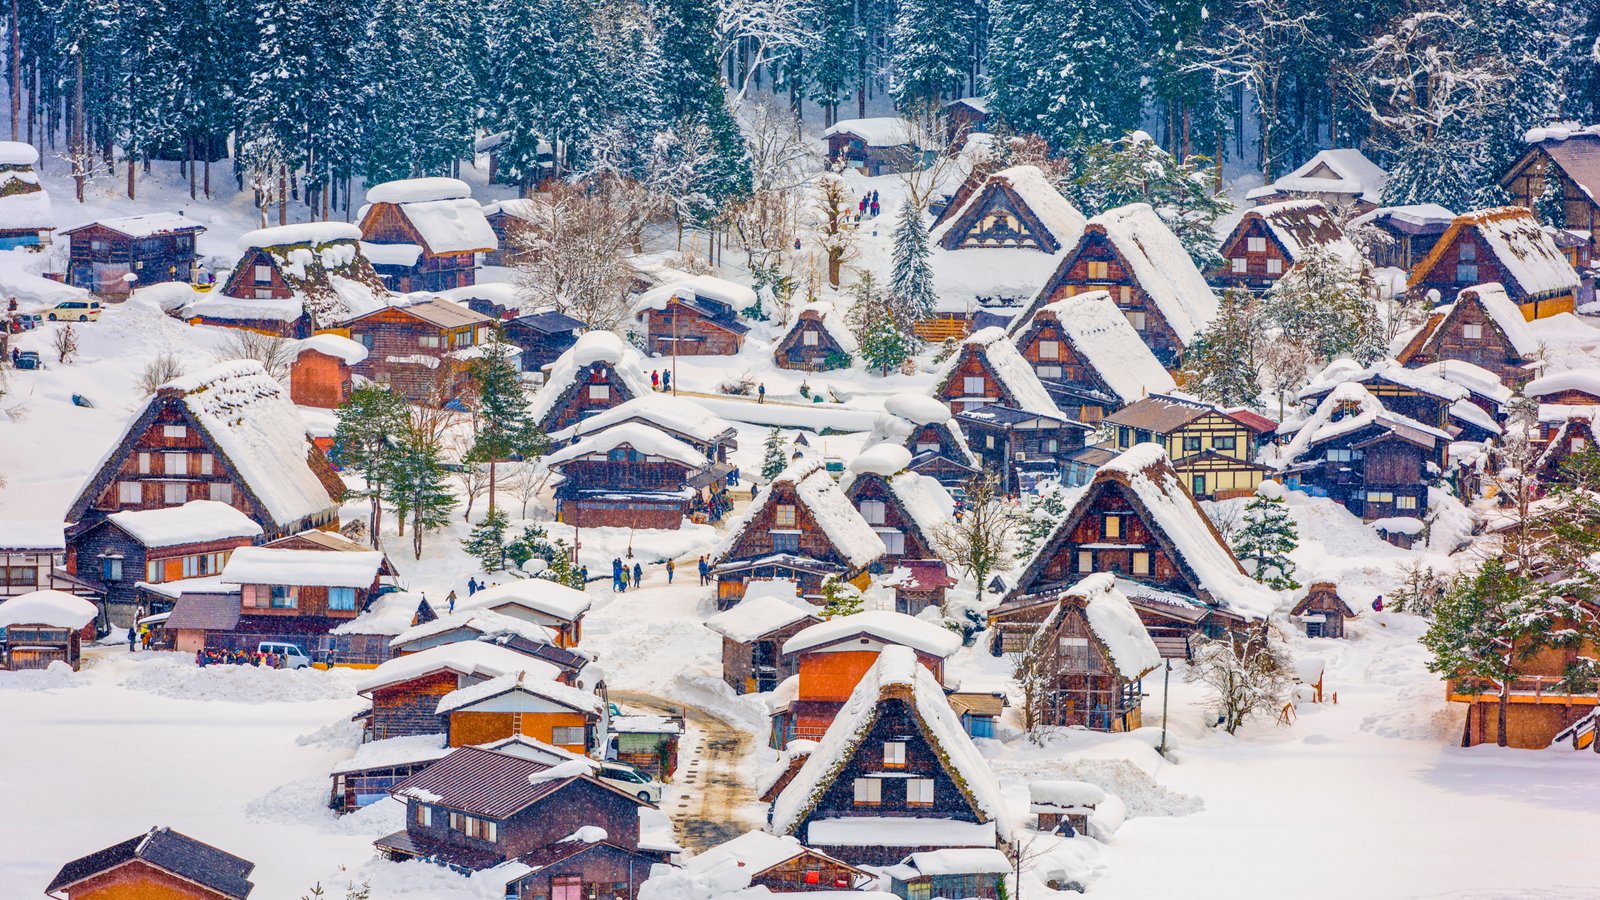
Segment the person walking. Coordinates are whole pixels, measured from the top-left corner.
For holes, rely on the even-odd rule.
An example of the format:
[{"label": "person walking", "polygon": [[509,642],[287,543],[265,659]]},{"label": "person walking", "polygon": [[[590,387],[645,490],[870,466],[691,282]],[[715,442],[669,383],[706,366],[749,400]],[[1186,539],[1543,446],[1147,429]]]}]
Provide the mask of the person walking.
[{"label": "person walking", "polygon": [[664,370],[662,373],[662,390],[665,392],[671,392],[672,389],[671,384],[671,370]]},{"label": "person walking", "polygon": [[709,572],[710,568],[705,556],[699,556],[698,565],[699,577],[701,586],[709,585]]},{"label": "person walking", "polygon": [[639,562],[635,562],[633,569],[633,583],[635,587],[642,587],[643,577],[643,569]]},{"label": "person walking", "polygon": [[661,388],[661,376],[659,370],[652,370],[651,374],[652,390],[658,392]]},{"label": "person walking", "polygon": [[764,404],[764,400],[766,393],[766,389],[764,383],[760,383],[758,386],[758,404]]},{"label": "person walking", "polygon": [[447,596],[446,599],[449,613],[453,613],[455,607],[457,596],[456,591],[452,589]]},{"label": "person walking", "polygon": [[621,589],[624,593],[629,589],[629,574],[628,569],[624,566],[620,571],[620,577]]},{"label": "person walking", "polygon": [[613,593],[622,591],[622,564],[620,558],[614,558],[612,562],[613,584]]},{"label": "person walking", "polygon": [[582,589],[586,590],[586,587],[589,580],[589,572],[586,565],[580,567],[579,573],[581,582],[583,586]]},{"label": "person walking", "polygon": [[674,561],[670,558],[665,561],[665,571],[669,587],[673,582],[675,567]]},{"label": "person walking", "polygon": [[131,624],[128,630],[128,650],[130,653],[137,652],[136,648],[137,632],[137,627]]}]

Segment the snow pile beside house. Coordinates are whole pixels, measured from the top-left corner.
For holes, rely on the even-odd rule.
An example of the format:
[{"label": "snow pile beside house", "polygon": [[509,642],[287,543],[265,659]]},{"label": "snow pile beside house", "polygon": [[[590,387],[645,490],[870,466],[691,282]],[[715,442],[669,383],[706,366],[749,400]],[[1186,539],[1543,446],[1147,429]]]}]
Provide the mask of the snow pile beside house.
[{"label": "snow pile beside house", "polygon": [[67,629],[75,631],[83,628],[96,618],[97,610],[93,604],[72,594],[54,590],[39,590],[14,597],[0,604],[0,629],[16,625],[40,625]]}]

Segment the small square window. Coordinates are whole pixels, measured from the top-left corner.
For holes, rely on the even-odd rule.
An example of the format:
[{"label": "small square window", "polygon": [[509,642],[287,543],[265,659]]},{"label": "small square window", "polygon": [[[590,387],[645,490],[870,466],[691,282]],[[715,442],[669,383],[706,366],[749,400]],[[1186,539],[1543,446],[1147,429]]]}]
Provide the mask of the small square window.
[{"label": "small square window", "polygon": [[1247,271],[1247,260],[1241,257],[1231,259],[1231,271],[1236,274],[1245,274]]},{"label": "small square window", "polygon": [[142,503],[142,487],[141,482],[125,481],[118,484],[118,500],[120,505],[136,505]]},{"label": "small square window", "polygon": [[934,784],[933,779],[925,778],[915,778],[906,780],[906,801],[908,806],[931,806],[934,801]]},{"label": "small square window", "polygon": [[1482,338],[1482,325],[1479,323],[1464,323],[1462,327],[1462,335],[1464,339],[1471,340],[1477,340]]},{"label": "small square window", "polygon": [[180,506],[188,501],[188,487],[186,483],[178,482],[163,483],[163,503],[168,506]]},{"label": "small square window", "polygon": [[986,379],[982,376],[964,376],[963,383],[963,390],[966,395],[971,396],[983,396],[986,392]]},{"label": "small square window", "polygon": [[229,483],[223,483],[219,482],[209,484],[208,489],[209,499],[219,502],[231,504],[233,501],[233,486]]},{"label": "small square window", "polygon": [[1147,576],[1151,573],[1150,561],[1151,563],[1151,555],[1147,552],[1140,551],[1133,554],[1132,567],[1132,574]]},{"label": "small square window", "polygon": [[1266,270],[1268,274],[1277,275],[1282,274],[1283,270],[1283,261],[1279,258],[1269,258],[1266,263]]},{"label": "small square window", "polygon": [[857,805],[880,805],[882,798],[882,780],[875,778],[856,778],[854,782],[854,800]]},{"label": "small square window", "polygon": [[791,504],[779,504],[774,507],[774,523],[775,527],[790,528],[794,527],[796,520],[796,507]]},{"label": "small square window", "polygon": [[1089,573],[1093,571],[1093,552],[1088,550],[1078,551],[1077,560],[1077,571],[1080,573]]},{"label": "small square window", "polygon": [[600,384],[588,386],[588,399],[598,401],[608,401],[610,398],[610,385]]},{"label": "small square window", "polygon": [[1105,261],[1088,261],[1088,278],[1102,281],[1108,277],[1108,263]]},{"label": "small square window", "polygon": [[165,425],[163,428],[163,437],[169,439],[182,439],[187,437],[187,429],[185,425]]},{"label": "small square window", "polygon": [[1038,356],[1040,360],[1056,360],[1060,358],[1060,343],[1052,340],[1050,341],[1040,341],[1038,344]]},{"label": "small square window", "polygon": [[804,346],[811,347],[819,346],[818,334],[812,330],[806,330],[802,336],[802,342]]},{"label": "small square window", "polygon": [[906,742],[884,742],[884,748],[883,763],[885,767],[902,768],[906,765]]},{"label": "small square window", "polygon": [[1264,237],[1258,236],[1247,237],[1247,252],[1266,252],[1266,241]]}]

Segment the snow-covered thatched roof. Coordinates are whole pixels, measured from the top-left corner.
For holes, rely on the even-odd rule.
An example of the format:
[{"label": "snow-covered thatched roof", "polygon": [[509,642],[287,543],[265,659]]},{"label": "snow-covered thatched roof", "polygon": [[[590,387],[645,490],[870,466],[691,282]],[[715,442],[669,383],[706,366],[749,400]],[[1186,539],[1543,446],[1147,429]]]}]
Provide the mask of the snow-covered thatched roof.
[{"label": "snow-covered thatched roof", "polygon": [[1260,200],[1287,194],[1345,194],[1374,205],[1379,202],[1388,177],[1387,172],[1369,160],[1361,151],[1351,148],[1337,148],[1320,151],[1304,164],[1270,184],[1250,190],[1245,197],[1251,200]]},{"label": "snow-covered thatched roof", "polygon": [[1106,291],[1090,291],[1063,298],[1041,307],[1035,315],[1044,314],[1051,316],[1060,324],[1075,352],[1084,358],[1125,405],[1147,396],[1172,392],[1177,389],[1171,375],[1155,356]]},{"label": "snow-covered thatched roof", "polygon": [[795,498],[817,524],[839,555],[855,567],[864,567],[885,554],[886,548],[874,530],[860,515],[826,469],[822,459],[812,454],[804,454],[788,466],[765,487],[712,553],[712,560],[721,561],[739,545],[751,524],[758,521],[782,485],[792,486]]},{"label": "snow-covered thatched roof", "polygon": [[1001,401],[1004,405],[1013,405],[1022,411],[1049,416],[1058,419],[1066,419],[1030,365],[1008,338],[1005,329],[990,326],[967,337],[960,348],[943,367],[937,379],[940,394],[951,378],[959,377],[958,370],[969,356],[976,355],[981,359],[985,367],[1009,396]]},{"label": "snow-covered thatched roof", "polygon": [[480,590],[461,603],[460,609],[504,609],[510,607],[519,607],[563,621],[575,621],[589,609],[592,601],[586,593],[546,579],[524,579]]},{"label": "snow-covered thatched roof", "polygon": [[862,140],[869,147],[895,147],[912,143],[910,125],[905,119],[898,117],[869,117],[864,118],[840,120],[824,131],[824,138],[840,134],[852,135]]},{"label": "snow-covered thatched roof", "polygon": [[464,182],[454,178],[428,177],[385,182],[368,189],[366,199],[369,205],[358,218],[364,220],[371,204],[395,204],[433,254],[444,254],[493,251],[498,245],[498,241],[480,205],[472,199],[470,187]]},{"label": "snow-covered thatched roof", "polygon": [[993,173],[956,208],[942,215],[942,220],[929,232],[930,246],[939,246],[953,228],[966,226],[971,213],[986,204],[994,191],[1007,189],[1023,208],[1018,211],[1026,215],[1031,214],[1048,233],[1047,238],[1055,243],[1054,256],[1074,247],[1088,220],[1050,181],[1040,168],[1032,165],[1018,165]]},{"label": "snow-covered thatched roof", "polygon": [[[1329,441],[1373,425],[1392,431],[1411,441],[1431,447],[1437,442],[1450,442],[1450,435],[1438,429],[1389,410],[1357,380],[1342,382],[1323,398],[1314,412],[1295,431],[1292,439],[1279,458],[1280,466],[1290,466],[1314,448]],[[1464,397],[1467,391],[1451,384]]]},{"label": "snow-covered thatched roof", "polygon": [[856,338],[844,321],[844,315],[829,301],[815,301],[801,306],[796,312],[795,324],[791,329],[791,333],[805,320],[816,320],[831,339],[846,353],[854,353],[859,349]]},{"label": "snow-covered thatched roof", "polygon": [[0,140],[0,230],[54,229],[55,223],[50,197],[43,188],[33,167],[37,163],[38,153],[30,144]]},{"label": "snow-covered thatched roof", "polygon": [[1095,636],[1104,646],[1112,664],[1121,677],[1128,680],[1136,680],[1161,665],[1160,653],[1149,633],[1125,594],[1120,590],[1114,573],[1102,572],[1088,575],[1064,593],[1057,605],[1046,618],[1036,634],[1035,640],[1054,640],[1056,627],[1067,606],[1081,604],[1088,624]]},{"label": "snow-covered thatched roof", "polygon": [[640,396],[585,418],[573,426],[551,433],[551,440],[562,441],[604,430],[633,419],[640,419],[664,431],[681,435],[706,444],[728,436],[734,425],[692,399],[671,394],[656,392],[646,396]]},{"label": "snow-covered thatched roof", "polygon": [[575,385],[579,374],[594,365],[605,365],[613,370],[631,395],[629,399],[646,397],[652,394],[648,377],[643,373],[641,358],[637,350],[630,346],[614,333],[605,331],[589,331],[580,336],[575,344],[554,361],[547,371],[545,383],[531,397],[528,411],[534,421],[544,423],[559,402]]},{"label": "snow-covered thatched roof", "polygon": [[1153,300],[1162,316],[1185,345],[1191,344],[1217,314],[1218,300],[1178,238],[1147,203],[1135,203],[1107,211],[1089,220],[1085,230],[1103,232],[1140,286]]},{"label": "snow-covered thatched roof", "polygon": [[1579,286],[1579,277],[1548,232],[1543,228],[1530,210],[1522,207],[1497,207],[1470,212],[1457,217],[1426,257],[1414,267],[1407,281],[1408,289],[1424,282],[1464,231],[1475,232],[1506,278],[1525,295],[1538,296],[1575,292]]},{"label": "snow-covered thatched roof", "polygon": [[1254,219],[1259,219],[1286,254],[1291,265],[1299,262],[1315,247],[1321,247],[1353,269],[1360,269],[1362,254],[1345,234],[1333,212],[1319,200],[1286,200],[1281,203],[1271,203],[1246,211],[1233,233],[1237,234]]}]

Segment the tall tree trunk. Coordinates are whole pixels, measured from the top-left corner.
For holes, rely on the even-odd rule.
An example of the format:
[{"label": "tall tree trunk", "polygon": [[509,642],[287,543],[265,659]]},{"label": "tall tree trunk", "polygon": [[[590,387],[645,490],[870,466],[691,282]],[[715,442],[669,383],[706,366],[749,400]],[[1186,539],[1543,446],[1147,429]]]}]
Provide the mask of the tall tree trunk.
[{"label": "tall tree trunk", "polygon": [[189,186],[189,192],[191,199],[196,199],[197,193],[196,152],[198,145],[198,140],[191,136],[187,143],[186,164]]},{"label": "tall tree trunk", "polygon": [[287,224],[287,205],[289,186],[289,176],[286,164],[281,164],[279,173],[278,186],[278,222],[279,226]]},{"label": "tall tree trunk", "polygon": [[494,513],[496,506],[495,500],[496,496],[496,461],[492,459],[489,462],[488,499],[487,513],[491,515]]},{"label": "tall tree trunk", "polygon": [[380,498],[380,485],[368,485],[371,493],[371,508],[369,522],[369,541],[373,549],[379,549],[379,537],[382,519],[382,506]]},{"label": "tall tree trunk", "polygon": [[209,199],[211,196],[211,163],[208,143],[204,153],[204,164],[203,193]]},{"label": "tall tree trunk", "polygon": [[130,200],[136,199],[135,191],[136,163],[130,147],[125,160],[127,172],[127,195]]},{"label": "tall tree trunk", "polygon": [[1504,748],[1508,745],[1507,736],[1507,729],[1510,683],[1505,681],[1501,687],[1498,700],[1497,746]]},{"label": "tall tree trunk", "polygon": [[24,80],[22,76],[22,60],[20,46],[20,31],[19,0],[12,0],[10,7],[10,47],[9,88],[11,138],[14,142],[20,139],[21,92],[24,88]]},{"label": "tall tree trunk", "polygon": [[85,201],[85,169],[88,155],[86,141],[83,105],[84,99],[83,80],[85,74],[81,49],[74,53],[75,73],[73,99],[71,153],[73,160],[76,199],[80,203]]}]

